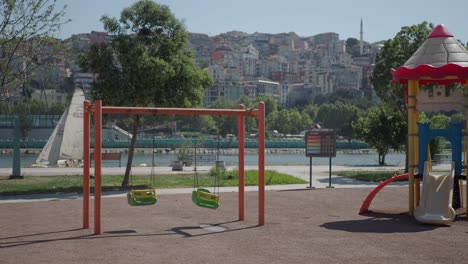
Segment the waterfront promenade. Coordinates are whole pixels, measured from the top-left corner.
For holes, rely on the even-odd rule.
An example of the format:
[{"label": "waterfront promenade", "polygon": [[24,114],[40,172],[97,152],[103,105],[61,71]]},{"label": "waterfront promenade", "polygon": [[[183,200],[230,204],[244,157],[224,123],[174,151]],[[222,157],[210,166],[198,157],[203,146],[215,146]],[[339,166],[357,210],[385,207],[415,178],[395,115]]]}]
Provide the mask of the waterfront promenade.
[{"label": "waterfront promenade", "polygon": [[[342,166],[334,165],[331,172],[332,178],[332,183],[338,187],[357,187],[362,186],[366,182],[347,180],[334,174],[339,171],[362,170],[362,171],[377,170],[388,170],[390,175],[404,168],[400,166]],[[52,168],[34,168],[29,167],[20,169],[23,176],[45,176],[68,175],[82,175],[83,168],[58,167]],[[274,170],[279,172],[286,173],[309,182],[310,176],[310,170],[309,166],[293,165],[267,165],[265,170]],[[162,174],[179,174],[177,173],[193,174],[194,170],[192,166],[184,167],[184,171],[172,171],[170,166],[160,166],[153,169],[151,167],[132,167],[132,174],[137,175],[150,175],[152,170],[155,175]],[[312,185],[318,187],[326,187],[329,183],[329,166],[321,165],[312,165]],[[102,170],[103,175],[123,175],[125,171],[125,167],[103,167]],[[12,168],[0,168],[0,176],[5,177],[11,175]],[[208,171],[212,166],[198,166],[198,172]],[[258,166],[246,166],[244,170],[257,170]],[[229,170],[238,169],[234,166],[229,166],[225,169]],[[93,174],[93,168],[91,168],[91,174]],[[443,168],[444,166],[439,167]]]},{"label": "waterfront promenade", "polygon": [[[375,187],[379,183],[373,183],[354,180],[338,176],[334,173],[338,171],[359,170],[388,170],[389,175],[392,175],[403,168],[396,166],[383,166],[363,167],[341,166],[332,166],[331,186],[335,188],[344,188]],[[290,190],[307,189],[310,185],[310,175],[309,166],[267,166],[266,170],[273,170],[291,175],[306,181],[307,183],[303,184],[283,185],[266,185],[265,190]],[[78,199],[82,196],[78,194],[43,194],[41,195],[24,195],[12,197],[0,197],[0,203],[23,202],[27,202],[62,199]],[[22,168],[21,172],[23,176],[38,176],[71,175],[82,175],[82,168],[71,168],[63,167],[61,168]],[[330,185],[329,178],[329,167],[319,165],[312,168],[312,187],[319,188],[325,188]],[[154,167],[154,175],[163,174],[175,174],[180,173],[193,174],[193,167],[184,167],[184,171],[172,171],[170,166],[164,167]],[[170,194],[191,193],[194,188],[157,188],[158,194]],[[123,175],[126,169],[122,167],[103,167],[103,175]],[[149,175],[151,172],[151,167],[132,167],[132,175]],[[103,197],[118,197],[125,196],[126,192],[106,192]],[[238,189],[237,185],[232,187],[220,187],[220,192],[236,192]],[[11,174],[11,168],[0,168],[0,177],[6,177]],[[246,186],[245,191],[254,191],[258,190],[258,186]],[[199,172],[207,171],[212,167],[206,166],[202,166],[198,168]],[[257,170],[257,166],[246,166],[246,170]],[[403,182],[401,183],[395,183],[392,185],[407,185]],[[226,169],[236,169],[233,166]],[[93,174],[93,167],[90,172]]]}]

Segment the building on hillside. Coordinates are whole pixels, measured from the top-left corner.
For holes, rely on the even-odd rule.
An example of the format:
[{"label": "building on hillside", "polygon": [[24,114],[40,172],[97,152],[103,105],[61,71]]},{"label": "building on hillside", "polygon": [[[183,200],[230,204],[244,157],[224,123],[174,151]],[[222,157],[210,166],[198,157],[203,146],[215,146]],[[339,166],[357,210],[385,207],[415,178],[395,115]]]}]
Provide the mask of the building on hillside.
[{"label": "building on hillside", "polygon": [[242,75],[242,71],[241,68],[234,67],[230,67],[225,69],[225,80],[228,81],[239,82],[245,77]]},{"label": "building on hillside", "polygon": [[259,56],[261,59],[266,58],[272,54],[271,50],[270,39],[270,35],[256,32],[245,37],[245,39],[248,43],[252,43],[255,48],[259,51]]},{"label": "building on hillside", "polygon": [[206,34],[194,33],[189,33],[189,42],[188,47],[192,49],[194,52],[195,57],[199,60],[202,60],[206,62],[210,62],[211,58],[211,54],[214,50],[214,44],[210,37]]},{"label": "building on hillside", "polygon": [[281,103],[281,88],[280,83],[266,80],[259,80],[251,82],[250,83],[250,84],[256,86],[255,93],[255,97],[264,96],[270,97],[274,99],[279,103]]},{"label": "building on hillside", "polygon": [[362,76],[362,67],[354,65],[350,66],[352,67],[334,66],[331,72],[330,76],[333,80],[334,84],[334,88],[331,92],[335,91],[339,89],[361,90]]},{"label": "building on hillside", "polygon": [[372,67],[371,60],[372,54],[365,54],[365,55],[358,57],[353,58],[353,64],[361,67],[362,69],[362,80],[360,89],[363,93],[366,99],[373,100],[375,101],[374,95],[375,95],[371,81],[372,72],[373,68]]},{"label": "building on hillside", "polygon": [[330,32],[325,32],[327,33],[323,33],[312,36],[314,46],[315,45],[327,45],[332,42],[337,41],[339,41],[339,35],[338,33]]},{"label": "building on hillside", "polygon": [[216,82],[213,86],[209,88],[204,91],[204,98],[203,102],[205,107],[208,107],[214,103],[218,100],[222,98],[227,101],[231,102],[239,100],[240,98],[244,96],[244,88],[242,83],[238,82],[220,81],[221,82]]},{"label": "building on hillside", "polygon": [[32,70],[30,75],[30,79],[33,84],[33,87],[43,89],[58,89],[63,88],[66,78],[69,77],[68,74],[64,59],[58,56],[45,56],[41,58],[39,64],[40,66]]},{"label": "building on hillside", "polygon": [[283,83],[300,83],[301,81],[300,75],[298,73],[292,72],[283,72],[277,71],[271,73],[271,77],[270,79],[276,82]]},{"label": "building on hillside", "polygon": [[316,46],[315,47],[314,51],[316,55],[316,56],[320,57],[318,58],[329,57],[329,50],[330,52],[329,45],[327,44],[320,44]]},{"label": "building on hillside", "polygon": [[333,41],[328,44],[329,52],[330,56],[336,56],[339,54],[347,53],[346,52],[346,41],[344,40],[336,40],[338,41]]},{"label": "building on hillside", "polygon": [[249,76],[253,77],[257,76],[257,66],[259,58],[259,54],[257,49],[252,45],[251,44],[241,49],[243,75],[245,76]]},{"label": "building on hillside", "polygon": [[214,64],[219,65],[225,68],[236,68],[240,69],[241,67],[242,56],[240,52],[234,50],[229,46],[225,45],[217,48],[211,53],[211,63]]},{"label": "building on hillside", "polygon": [[269,60],[264,59],[260,59],[257,64],[256,67],[256,75],[257,77],[261,77],[270,78],[272,71],[272,66]]},{"label": "building on hillside", "polygon": [[368,53],[368,55],[361,56],[357,57],[353,57],[352,60],[352,64],[359,66],[365,67],[366,66],[371,66],[371,62]]},{"label": "building on hillside", "polygon": [[345,53],[339,53],[334,56],[334,63],[331,64],[335,64],[340,65],[346,67],[350,67],[353,63],[353,59],[351,55],[347,53],[343,52]]},{"label": "building on hillside", "polygon": [[225,71],[224,67],[221,66],[216,64],[213,64],[209,66],[209,71],[213,80],[215,83],[224,81],[225,79]]},{"label": "building on hillside", "polygon": [[256,85],[246,81],[242,83],[243,87],[244,96],[248,98],[249,99],[254,100],[256,97]]}]

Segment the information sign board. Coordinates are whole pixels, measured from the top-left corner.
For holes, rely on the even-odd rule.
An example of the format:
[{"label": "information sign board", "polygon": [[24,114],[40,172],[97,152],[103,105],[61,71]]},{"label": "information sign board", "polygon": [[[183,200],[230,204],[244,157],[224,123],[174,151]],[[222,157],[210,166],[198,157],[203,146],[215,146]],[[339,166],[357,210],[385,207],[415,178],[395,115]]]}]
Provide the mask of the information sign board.
[{"label": "information sign board", "polygon": [[307,157],[336,157],[336,135],[335,131],[327,129],[312,129],[314,130],[307,131],[305,135],[306,149],[305,153]]}]

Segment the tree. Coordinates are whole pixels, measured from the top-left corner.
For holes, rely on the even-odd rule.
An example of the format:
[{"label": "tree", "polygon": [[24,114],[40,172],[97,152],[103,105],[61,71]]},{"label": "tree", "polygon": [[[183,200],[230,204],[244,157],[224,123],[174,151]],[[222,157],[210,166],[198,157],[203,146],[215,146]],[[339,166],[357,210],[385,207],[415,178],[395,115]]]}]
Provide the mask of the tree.
[{"label": "tree", "polygon": [[385,103],[377,107],[370,108],[366,115],[361,116],[352,126],[357,137],[364,141],[377,150],[378,154],[378,159],[379,165],[385,165],[385,158],[391,148],[398,150],[403,146],[404,139],[406,135],[404,118]]},{"label": "tree", "polygon": [[0,3],[0,99],[8,101],[11,96],[16,93],[12,90],[18,87],[22,87],[24,92],[25,77],[37,66],[40,59],[46,55],[56,51],[53,47],[57,44],[57,40],[50,37],[53,33],[57,32],[62,24],[68,22],[63,20],[66,6],[61,9],[56,10],[56,0],[2,0]]},{"label": "tree", "polygon": [[[381,52],[376,55],[375,66],[371,77],[371,81],[379,98],[384,102],[389,103],[388,107],[394,108],[394,114],[399,113],[404,120],[406,120],[406,112],[404,90],[402,85],[392,82],[392,76],[390,70],[392,68],[396,69],[401,66],[411,57],[427,38],[434,27],[433,24],[424,21],[420,24],[416,25],[402,27],[395,37],[384,42],[384,46]],[[407,127],[407,121],[403,122]],[[402,137],[402,143],[406,140]],[[407,170],[407,166],[405,166],[405,170]],[[394,128],[395,130],[400,128]]]},{"label": "tree", "polygon": [[216,131],[216,124],[214,120],[213,116],[201,115],[183,115],[179,116],[175,116],[175,120],[182,124],[177,126],[179,127],[177,128],[185,128],[187,131],[201,133],[201,132],[208,133],[213,130]]},{"label": "tree", "polygon": [[361,109],[366,109],[374,105],[372,101],[362,98],[361,94],[357,93],[353,90],[349,89],[338,89],[334,92],[329,94],[321,94],[317,95],[314,99],[314,103],[318,105],[327,104],[332,104],[336,102],[342,102],[348,104],[354,105]]},{"label": "tree", "polygon": [[[80,66],[86,71],[91,70],[95,75],[92,93],[93,99],[102,99],[106,105],[135,106],[195,107],[200,105],[204,89],[212,85],[212,81],[207,72],[195,67],[193,55],[187,48],[188,34],[181,22],[172,14],[168,6],[158,4],[150,0],[141,0],[127,8],[123,9],[119,20],[104,15],[101,19],[105,29],[112,37],[112,42],[91,46],[89,52],[79,57]],[[133,126],[133,136],[129,149],[129,156],[124,179],[122,183],[123,188],[128,185],[137,132],[140,125],[140,115],[135,115]]]},{"label": "tree", "polygon": [[307,113],[303,112],[302,113],[295,109],[290,110],[284,109],[283,110],[270,113],[266,118],[267,131],[271,131],[276,130],[281,133],[288,134],[298,134],[302,131],[311,127],[312,123],[311,119]]},{"label": "tree", "polygon": [[402,27],[400,32],[397,33],[395,37],[384,42],[384,46],[381,52],[376,55],[375,66],[370,80],[375,88],[377,94],[382,101],[389,103],[403,114],[406,113],[404,98],[404,90],[402,85],[393,83],[390,69],[392,68],[396,69],[401,66],[411,57],[427,38],[434,27],[432,23],[422,22],[422,24]]},{"label": "tree", "polygon": [[312,122],[316,117],[317,113],[319,109],[319,107],[315,105],[311,104],[310,104],[306,106],[303,111],[304,112],[308,114]]},{"label": "tree", "polygon": [[[426,113],[422,112],[419,119],[419,122],[424,123],[430,123],[430,129],[445,129],[449,125],[450,121],[451,118],[441,113],[435,114],[430,117],[427,116]],[[431,159],[434,159],[435,154],[438,154],[443,152],[445,148],[446,142],[445,138],[440,137],[436,137],[431,140],[429,146],[431,157]]]},{"label": "tree", "polygon": [[[230,116],[216,115],[218,116],[213,116],[216,126],[216,133],[219,133],[220,135],[233,134],[237,134],[238,129],[238,125],[237,118],[234,116]],[[233,109],[237,108],[237,104],[234,102],[229,102],[224,99],[225,98],[221,98],[217,100],[211,105],[211,108],[218,109]]]},{"label": "tree", "polygon": [[354,38],[348,38],[346,41],[346,51],[347,53],[352,55],[353,56],[359,56],[360,54],[360,45],[359,47],[360,42],[358,39]]},{"label": "tree", "polygon": [[353,121],[357,120],[359,111],[358,108],[352,105],[341,103],[343,102],[337,102],[333,104],[327,104],[321,105],[318,111],[316,119],[314,121],[319,123],[325,128],[330,128],[339,131],[341,135],[350,138],[352,137],[352,132],[351,125]]},{"label": "tree", "polygon": [[260,97],[256,97],[254,101],[254,105],[251,107],[258,107],[258,103],[260,102],[264,102],[265,104],[265,116],[267,116],[272,112],[274,112],[278,110],[278,104],[276,100],[272,97],[268,96],[258,96]]}]

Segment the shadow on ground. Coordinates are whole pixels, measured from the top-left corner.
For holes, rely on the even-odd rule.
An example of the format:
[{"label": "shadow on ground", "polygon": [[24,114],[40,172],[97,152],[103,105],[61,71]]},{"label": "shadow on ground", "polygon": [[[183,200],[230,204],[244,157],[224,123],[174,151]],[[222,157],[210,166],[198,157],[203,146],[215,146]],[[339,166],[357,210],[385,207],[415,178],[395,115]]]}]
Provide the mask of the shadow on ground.
[{"label": "shadow on ground", "polygon": [[435,226],[420,224],[406,213],[400,213],[392,214],[388,213],[372,212],[372,211],[364,214],[370,218],[359,220],[354,220],[331,222],[325,223],[320,226],[327,229],[351,232],[366,233],[409,233],[430,231],[439,228],[444,228],[444,226]]},{"label": "shadow on ground", "polygon": [[[100,239],[120,238],[131,237],[152,237],[163,236],[180,235],[187,238],[192,237],[206,236],[221,233],[225,233],[239,231],[258,227],[258,225],[236,228],[229,227],[228,224],[240,222],[237,220],[210,224],[208,223],[198,226],[184,226],[174,227],[161,233],[140,233],[135,230],[128,229],[122,230],[113,230],[104,232],[100,235],[82,234],[81,233],[86,231],[86,229],[79,228],[38,233],[27,234],[23,235],[6,237],[0,237],[0,248],[8,248],[39,244],[49,243],[61,241],[65,241],[89,239],[91,240]],[[58,235],[61,237],[56,237]]]}]

